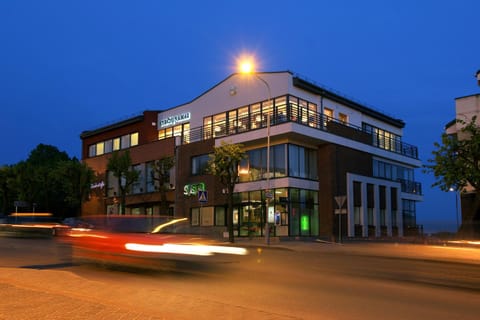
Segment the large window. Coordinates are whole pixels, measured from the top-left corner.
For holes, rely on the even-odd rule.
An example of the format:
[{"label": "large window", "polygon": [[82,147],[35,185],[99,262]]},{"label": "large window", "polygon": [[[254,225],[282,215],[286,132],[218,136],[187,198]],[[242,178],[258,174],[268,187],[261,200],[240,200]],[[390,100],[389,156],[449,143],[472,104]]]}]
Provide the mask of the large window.
[{"label": "large window", "polygon": [[210,159],[210,158],[209,154],[202,154],[204,155],[195,156],[191,158],[191,169],[192,175],[199,175],[206,174],[207,172],[208,163]]},{"label": "large window", "polygon": [[[214,137],[219,137],[261,128],[267,127],[267,117],[270,116],[271,124],[279,124],[288,121],[297,121],[309,126],[318,127],[319,125],[317,113],[317,105],[311,102],[289,95],[285,95],[249,105],[221,113],[204,117],[203,122],[203,139],[208,139]],[[163,137],[168,136],[168,132],[160,130],[159,137]]]},{"label": "large window", "polygon": [[288,175],[290,176],[309,179],[318,179],[317,166],[317,154],[316,150],[303,147],[297,145],[289,144],[289,148],[288,152],[289,156],[289,161],[288,166],[289,170]]},{"label": "large window", "polygon": [[180,124],[173,127],[169,127],[158,131],[158,140],[161,140],[173,137],[174,136],[182,137],[182,143],[189,143],[190,141],[190,124],[188,123],[183,123],[185,124]]},{"label": "large window", "polygon": [[122,149],[124,149],[135,146],[139,144],[139,135],[138,131],[133,133],[129,134],[119,137],[98,142],[89,146],[89,152],[88,156],[93,157],[98,156]]},{"label": "large window", "polygon": [[401,180],[414,181],[414,169],[401,166],[385,162],[378,160],[373,160],[373,176],[383,178],[396,181]]},{"label": "large window", "polygon": [[315,149],[311,149],[296,145],[290,144],[275,145],[270,147],[270,167],[267,171],[267,148],[265,147],[246,151],[247,157],[240,164],[241,169],[248,168],[248,174],[240,174],[240,182],[256,181],[266,179],[269,171],[269,178],[279,178],[289,176],[308,179],[318,179],[317,168],[317,153]]},{"label": "large window", "polygon": [[372,135],[373,141],[372,141],[374,146],[391,151],[400,152],[401,146],[401,136],[395,134],[380,128],[371,125],[367,123],[362,123],[362,127],[364,131]]}]

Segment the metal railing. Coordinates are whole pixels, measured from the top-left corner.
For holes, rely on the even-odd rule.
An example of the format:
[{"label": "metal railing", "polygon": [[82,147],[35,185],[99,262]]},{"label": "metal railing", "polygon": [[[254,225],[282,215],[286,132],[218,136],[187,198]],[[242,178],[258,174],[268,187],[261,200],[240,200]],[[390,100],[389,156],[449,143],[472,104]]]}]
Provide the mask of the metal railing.
[{"label": "metal railing", "polygon": [[[418,148],[412,145],[395,138],[381,134],[372,133],[362,128],[305,108],[290,104],[291,105],[275,106],[275,112],[270,108],[270,125],[273,126],[282,124],[288,122],[292,122],[320,130],[349,138],[378,148],[409,157],[414,159],[418,159]],[[217,138],[242,133],[267,127],[267,112],[252,113],[248,116],[228,121],[220,121],[201,127],[191,128],[188,136],[183,136],[182,143],[196,142],[212,138]]]}]

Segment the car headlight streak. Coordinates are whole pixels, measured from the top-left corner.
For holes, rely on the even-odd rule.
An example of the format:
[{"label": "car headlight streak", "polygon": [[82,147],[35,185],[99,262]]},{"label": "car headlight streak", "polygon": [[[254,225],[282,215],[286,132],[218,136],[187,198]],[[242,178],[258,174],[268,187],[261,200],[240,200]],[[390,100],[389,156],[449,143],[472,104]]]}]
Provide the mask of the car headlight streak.
[{"label": "car headlight streak", "polygon": [[246,255],[248,251],[244,248],[236,247],[220,246],[202,245],[180,244],[171,244],[155,245],[132,243],[126,243],[125,247],[127,250],[144,252],[157,253],[186,254],[187,255],[210,256],[217,253],[225,254]]}]

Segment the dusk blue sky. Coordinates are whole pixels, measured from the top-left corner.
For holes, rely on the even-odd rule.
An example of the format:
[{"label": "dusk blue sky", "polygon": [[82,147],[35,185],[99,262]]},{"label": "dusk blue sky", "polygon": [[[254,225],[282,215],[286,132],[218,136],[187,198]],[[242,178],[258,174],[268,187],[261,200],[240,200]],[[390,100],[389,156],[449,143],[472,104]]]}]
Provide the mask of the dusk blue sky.
[{"label": "dusk blue sky", "polygon": [[[421,161],[426,163],[447,122],[454,119],[454,98],[479,93],[474,74],[480,67],[480,0],[404,0],[266,1],[146,1],[2,0],[0,4],[0,133],[0,165],[16,163],[27,158],[31,150],[41,143],[55,146],[80,159],[81,140],[79,136],[82,131],[96,128],[140,113],[144,110],[162,110],[188,102],[235,72],[235,58],[244,51],[254,54],[260,61],[259,71],[292,71],[367,105],[405,121],[404,141],[419,147]],[[417,220],[427,231],[455,229],[455,194],[432,189],[433,178],[417,170],[416,180],[422,182],[425,201],[417,205]]]}]

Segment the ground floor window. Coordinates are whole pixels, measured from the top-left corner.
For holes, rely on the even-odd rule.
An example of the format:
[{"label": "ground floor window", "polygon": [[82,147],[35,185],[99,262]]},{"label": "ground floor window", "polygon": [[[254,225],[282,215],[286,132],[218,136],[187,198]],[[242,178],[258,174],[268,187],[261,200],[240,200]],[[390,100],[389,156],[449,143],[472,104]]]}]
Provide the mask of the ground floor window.
[{"label": "ground floor window", "polygon": [[279,188],[271,190],[272,198],[267,199],[266,194],[263,190],[252,191],[239,193],[234,194],[234,226],[237,236],[246,237],[265,236],[265,219],[268,219],[270,226],[270,234],[273,236],[319,236],[318,191],[293,188]]}]

